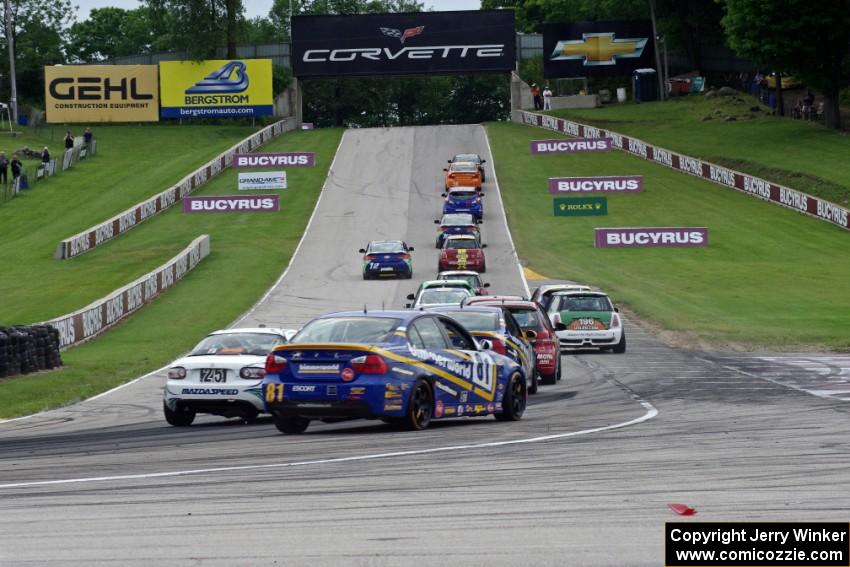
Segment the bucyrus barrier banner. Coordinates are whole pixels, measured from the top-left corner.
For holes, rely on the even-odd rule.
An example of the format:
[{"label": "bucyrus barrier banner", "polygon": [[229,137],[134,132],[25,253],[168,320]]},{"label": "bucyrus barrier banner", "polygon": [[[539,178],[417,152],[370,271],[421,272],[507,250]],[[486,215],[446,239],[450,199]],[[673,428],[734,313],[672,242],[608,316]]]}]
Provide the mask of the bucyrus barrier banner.
[{"label": "bucyrus barrier banner", "polygon": [[66,348],[86,341],[109,329],[140,308],[169,289],[197,265],[210,252],[210,240],[208,235],[202,235],[165,264],[80,310],[42,323],[56,328],[59,332],[60,348]]},{"label": "bucyrus barrier banner", "polygon": [[103,244],[143,222],[178,202],[231,165],[235,154],[249,152],[287,131],[294,128],[294,121],[282,120],[264,128],[238,144],[233,146],[171,187],[160,193],[95,226],[89,228],[60,242],[54,254],[54,258],[61,259],[73,258]]},{"label": "bucyrus barrier banner", "polygon": [[159,95],[157,65],[60,65],[44,67],[45,81],[46,122],[51,123],[156,122],[159,118]]},{"label": "bucyrus barrier banner", "polygon": [[689,174],[763,200],[803,213],[846,229],[850,229],[848,222],[848,209],[805,193],[753,176],[655,146],[638,139],[607,130],[551,116],[516,109],[512,114],[513,121],[561,133],[578,138],[592,139],[597,138],[610,139],[614,148],[656,163],[682,173]]}]

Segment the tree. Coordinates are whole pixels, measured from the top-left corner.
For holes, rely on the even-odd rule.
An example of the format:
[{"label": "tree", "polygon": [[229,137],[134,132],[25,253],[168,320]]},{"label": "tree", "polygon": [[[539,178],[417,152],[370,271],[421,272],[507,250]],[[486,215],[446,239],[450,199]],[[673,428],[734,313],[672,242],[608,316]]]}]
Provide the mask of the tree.
[{"label": "tree", "polygon": [[244,11],[244,7],[241,0],[145,0],[150,13],[154,35],[160,38],[158,44],[159,49],[186,50],[192,58],[201,59],[214,57],[217,47],[223,44],[227,46],[227,58],[234,58],[236,54],[238,23]]},{"label": "tree", "polygon": [[148,10],[144,9],[127,10],[111,7],[92,9],[87,20],[74,23],[68,30],[68,39],[65,47],[69,60],[74,62],[95,61],[145,53],[149,52],[152,44],[151,24]]},{"label": "tree", "polygon": [[[814,5],[805,0],[726,0],[726,14],[722,21],[730,46],[740,55],[776,70],[790,71],[823,94],[825,121],[828,127],[840,129],[841,123],[838,105],[840,91],[850,83],[850,0],[834,0]],[[777,85],[781,87],[781,81],[777,79]]]}]

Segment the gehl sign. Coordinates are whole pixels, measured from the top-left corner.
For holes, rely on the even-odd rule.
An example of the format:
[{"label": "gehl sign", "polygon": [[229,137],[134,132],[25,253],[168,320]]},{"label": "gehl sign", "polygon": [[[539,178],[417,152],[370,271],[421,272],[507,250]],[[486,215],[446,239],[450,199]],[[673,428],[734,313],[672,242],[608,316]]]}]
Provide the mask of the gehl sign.
[{"label": "gehl sign", "polygon": [[156,65],[84,65],[80,66],[45,66],[45,81],[47,121],[51,123],[96,122],[132,122],[157,121],[159,111],[158,74]]},{"label": "gehl sign", "polygon": [[293,50],[293,74],[299,78],[320,77],[467,73],[474,72],[508,72],[515,68],[515,43],[514,12],[509,10],[467,11],[390,14],[372,14],[353,16],[298,16],[292,18]]}]

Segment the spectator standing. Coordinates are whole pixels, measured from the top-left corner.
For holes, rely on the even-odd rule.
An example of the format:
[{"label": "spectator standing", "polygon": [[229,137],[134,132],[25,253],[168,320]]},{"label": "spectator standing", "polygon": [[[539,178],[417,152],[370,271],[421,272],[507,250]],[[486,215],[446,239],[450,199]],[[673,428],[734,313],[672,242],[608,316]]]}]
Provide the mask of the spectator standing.
[{"label": "spectator standing", "polygon": [[85,128],[83,138],[84,136],[84,142],[87,147],[90,147],[91,143],[93,139],[93,135],[92,131],[90,127],[86,127],[88,128]]},{"label": "spectator standing", "polygon": [[22,172],[22,164],[17,155],[18,154],[13,154],[12,159],[10,163],[12,176],[13,180],[13,183],[19,178]]},{"label": "spectator standing", "polygon": [[544,102],[543,107],[544,110],[551,110],[551,104],[552,92],[547,84],[543,91],[543,98]]},{"label": "spectator standing", "polygon": [[540,110],[542,106],[540,98],[540,90],[536,83],[532,83],[530,90],[533,100],[534,110]]},{"label": "spectator standing", "polygon": [[74,138],[70,131],[67,131],[64,140],[64,146],[66,150],[71,149],[74,147]]},{"label": "spectator standing", "polygon": [[50,162],[51,158],[49,150],[47,146],[45,146],[43,150],[41,155],[41,159],[42,163],[46,166]]},{"label": "spectator standing", "polygon": [[8,167],[9,163],[7,158],[4,152],[0,152],[0,183],[4,184],[4,185],[8,183]]}]

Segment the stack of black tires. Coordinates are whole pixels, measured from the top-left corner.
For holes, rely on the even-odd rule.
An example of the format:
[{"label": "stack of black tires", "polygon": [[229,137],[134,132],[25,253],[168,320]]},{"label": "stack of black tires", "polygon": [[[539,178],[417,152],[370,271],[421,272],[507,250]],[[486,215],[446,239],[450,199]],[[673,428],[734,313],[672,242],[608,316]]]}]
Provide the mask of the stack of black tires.
[{"label": "stack of black tires", "polygon": [[55,328],[45,325],[0,327],[0,378],[35,372],[41,370],[56,368],[62,365],[59,349],[59,333]]}]

